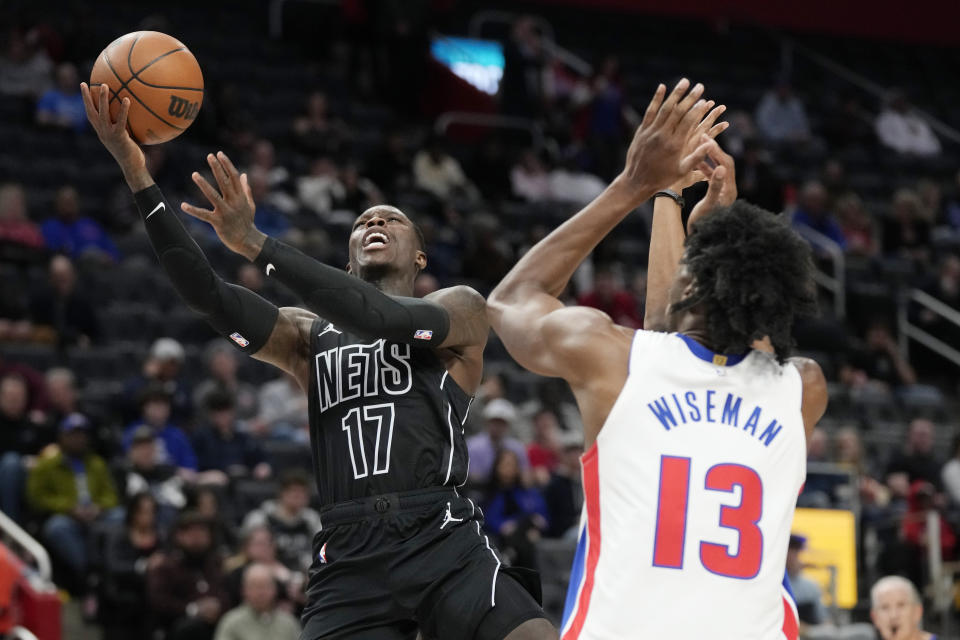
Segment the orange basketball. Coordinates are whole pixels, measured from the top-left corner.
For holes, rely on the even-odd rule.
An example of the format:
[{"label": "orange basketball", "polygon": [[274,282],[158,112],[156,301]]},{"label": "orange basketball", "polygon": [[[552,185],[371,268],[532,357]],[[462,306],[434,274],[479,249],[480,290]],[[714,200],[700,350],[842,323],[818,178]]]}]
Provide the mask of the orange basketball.
[{"label": "orange basketball", "polygon": [[109,44],[98,57],[92,70],[90,84],[94,102],[99,98],[99,87],[105,84],[110,88],[110,114],[116,119],[123,97],[130,97],[128,128],[132,136],[142,144],[157,144],[171,140],[185,131],[195,119],[202,103],[204,83],[201,70],[196,59],[183,43],[164,33],[149,31],[139,31],[126,34]]}]

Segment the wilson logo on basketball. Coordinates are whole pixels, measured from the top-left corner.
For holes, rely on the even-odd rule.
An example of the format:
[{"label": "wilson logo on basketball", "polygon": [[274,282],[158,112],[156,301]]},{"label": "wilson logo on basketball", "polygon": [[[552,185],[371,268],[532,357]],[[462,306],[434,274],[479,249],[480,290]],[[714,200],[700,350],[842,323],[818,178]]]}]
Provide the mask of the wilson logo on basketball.
[{"label": "wilson logo on basketball", "polygon": [[200,107],[200,102],[192,102],[174,95],[170,95],[171,101],[168,109],[168,113],[173,116],[189,120],[193,120],[196,116]]}]

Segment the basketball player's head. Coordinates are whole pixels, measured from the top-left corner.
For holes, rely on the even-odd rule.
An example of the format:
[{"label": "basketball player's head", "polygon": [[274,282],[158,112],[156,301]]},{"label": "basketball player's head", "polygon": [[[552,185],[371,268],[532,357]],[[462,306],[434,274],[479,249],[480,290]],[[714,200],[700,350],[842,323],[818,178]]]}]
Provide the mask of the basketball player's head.
[{"label": "basketball player's head", "polygon": [[788,357],[792,344],[791,330],[795,317],[813,314],[817,307],[812,277],[813,269],[809,245],[779,217],[754,205],[738,200],[732,205],[712,212],[697,223],[687,239],[679,270],[671,287],[667,312],[669,329],[675,331],[701,330],[712,350],[724,353],[742,353],[748,351],[755,341],[768,338],[779,360]]},{"label": "basketball player's head", "polygon": [[871,618],[883,640],[916,640],[922,637],[921,623],[923,615],[923,608],[919,594],[912,582],[900,576],[887,576],[877,581],[871,590]]},{"label": "basketball player's head", "polygon": [[427,265],[423,236],[419,227],[397,208],[385,205],[377,205],[366,210],[355,220],[349,242],[349,258],[348,271],[366,281],[377,282],[389,277],[409,281],[411,292],[415,278]]}]

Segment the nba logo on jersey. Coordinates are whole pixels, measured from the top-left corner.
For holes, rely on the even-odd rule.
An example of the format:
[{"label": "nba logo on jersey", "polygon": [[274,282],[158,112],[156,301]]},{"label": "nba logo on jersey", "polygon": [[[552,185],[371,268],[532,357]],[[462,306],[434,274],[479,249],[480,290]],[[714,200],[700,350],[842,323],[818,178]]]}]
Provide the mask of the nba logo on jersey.
[{"label": "nba logo on jersey", "polygon": [[433,330],[416,330],[414,337],[415,339],[426,340],[431,340],[433,335]]},{"label": "nba logo on jersey", "polygon": [[240,334],[238,332],[234,332],[229,336],[235,343],[241,347],[246,347],[250,344],[249,341]]},{"label": "nba logo on jersey", "polygon": [[327,543],[324,543],[321,548],[318,554],[318,557],[321,563],[327,563],[326,553],[326,549]]}]

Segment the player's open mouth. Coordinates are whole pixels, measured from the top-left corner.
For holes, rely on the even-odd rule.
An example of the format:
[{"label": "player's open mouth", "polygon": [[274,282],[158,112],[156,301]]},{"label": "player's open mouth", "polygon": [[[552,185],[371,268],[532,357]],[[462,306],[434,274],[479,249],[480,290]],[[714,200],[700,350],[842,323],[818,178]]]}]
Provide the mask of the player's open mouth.
[{"label": "player's open mouth", "polygon": [[364,236],[362,245],[364,249],[377,249],[384,248],[389,242],[389,238],[385,233],[378,231],[371,231]]}]

